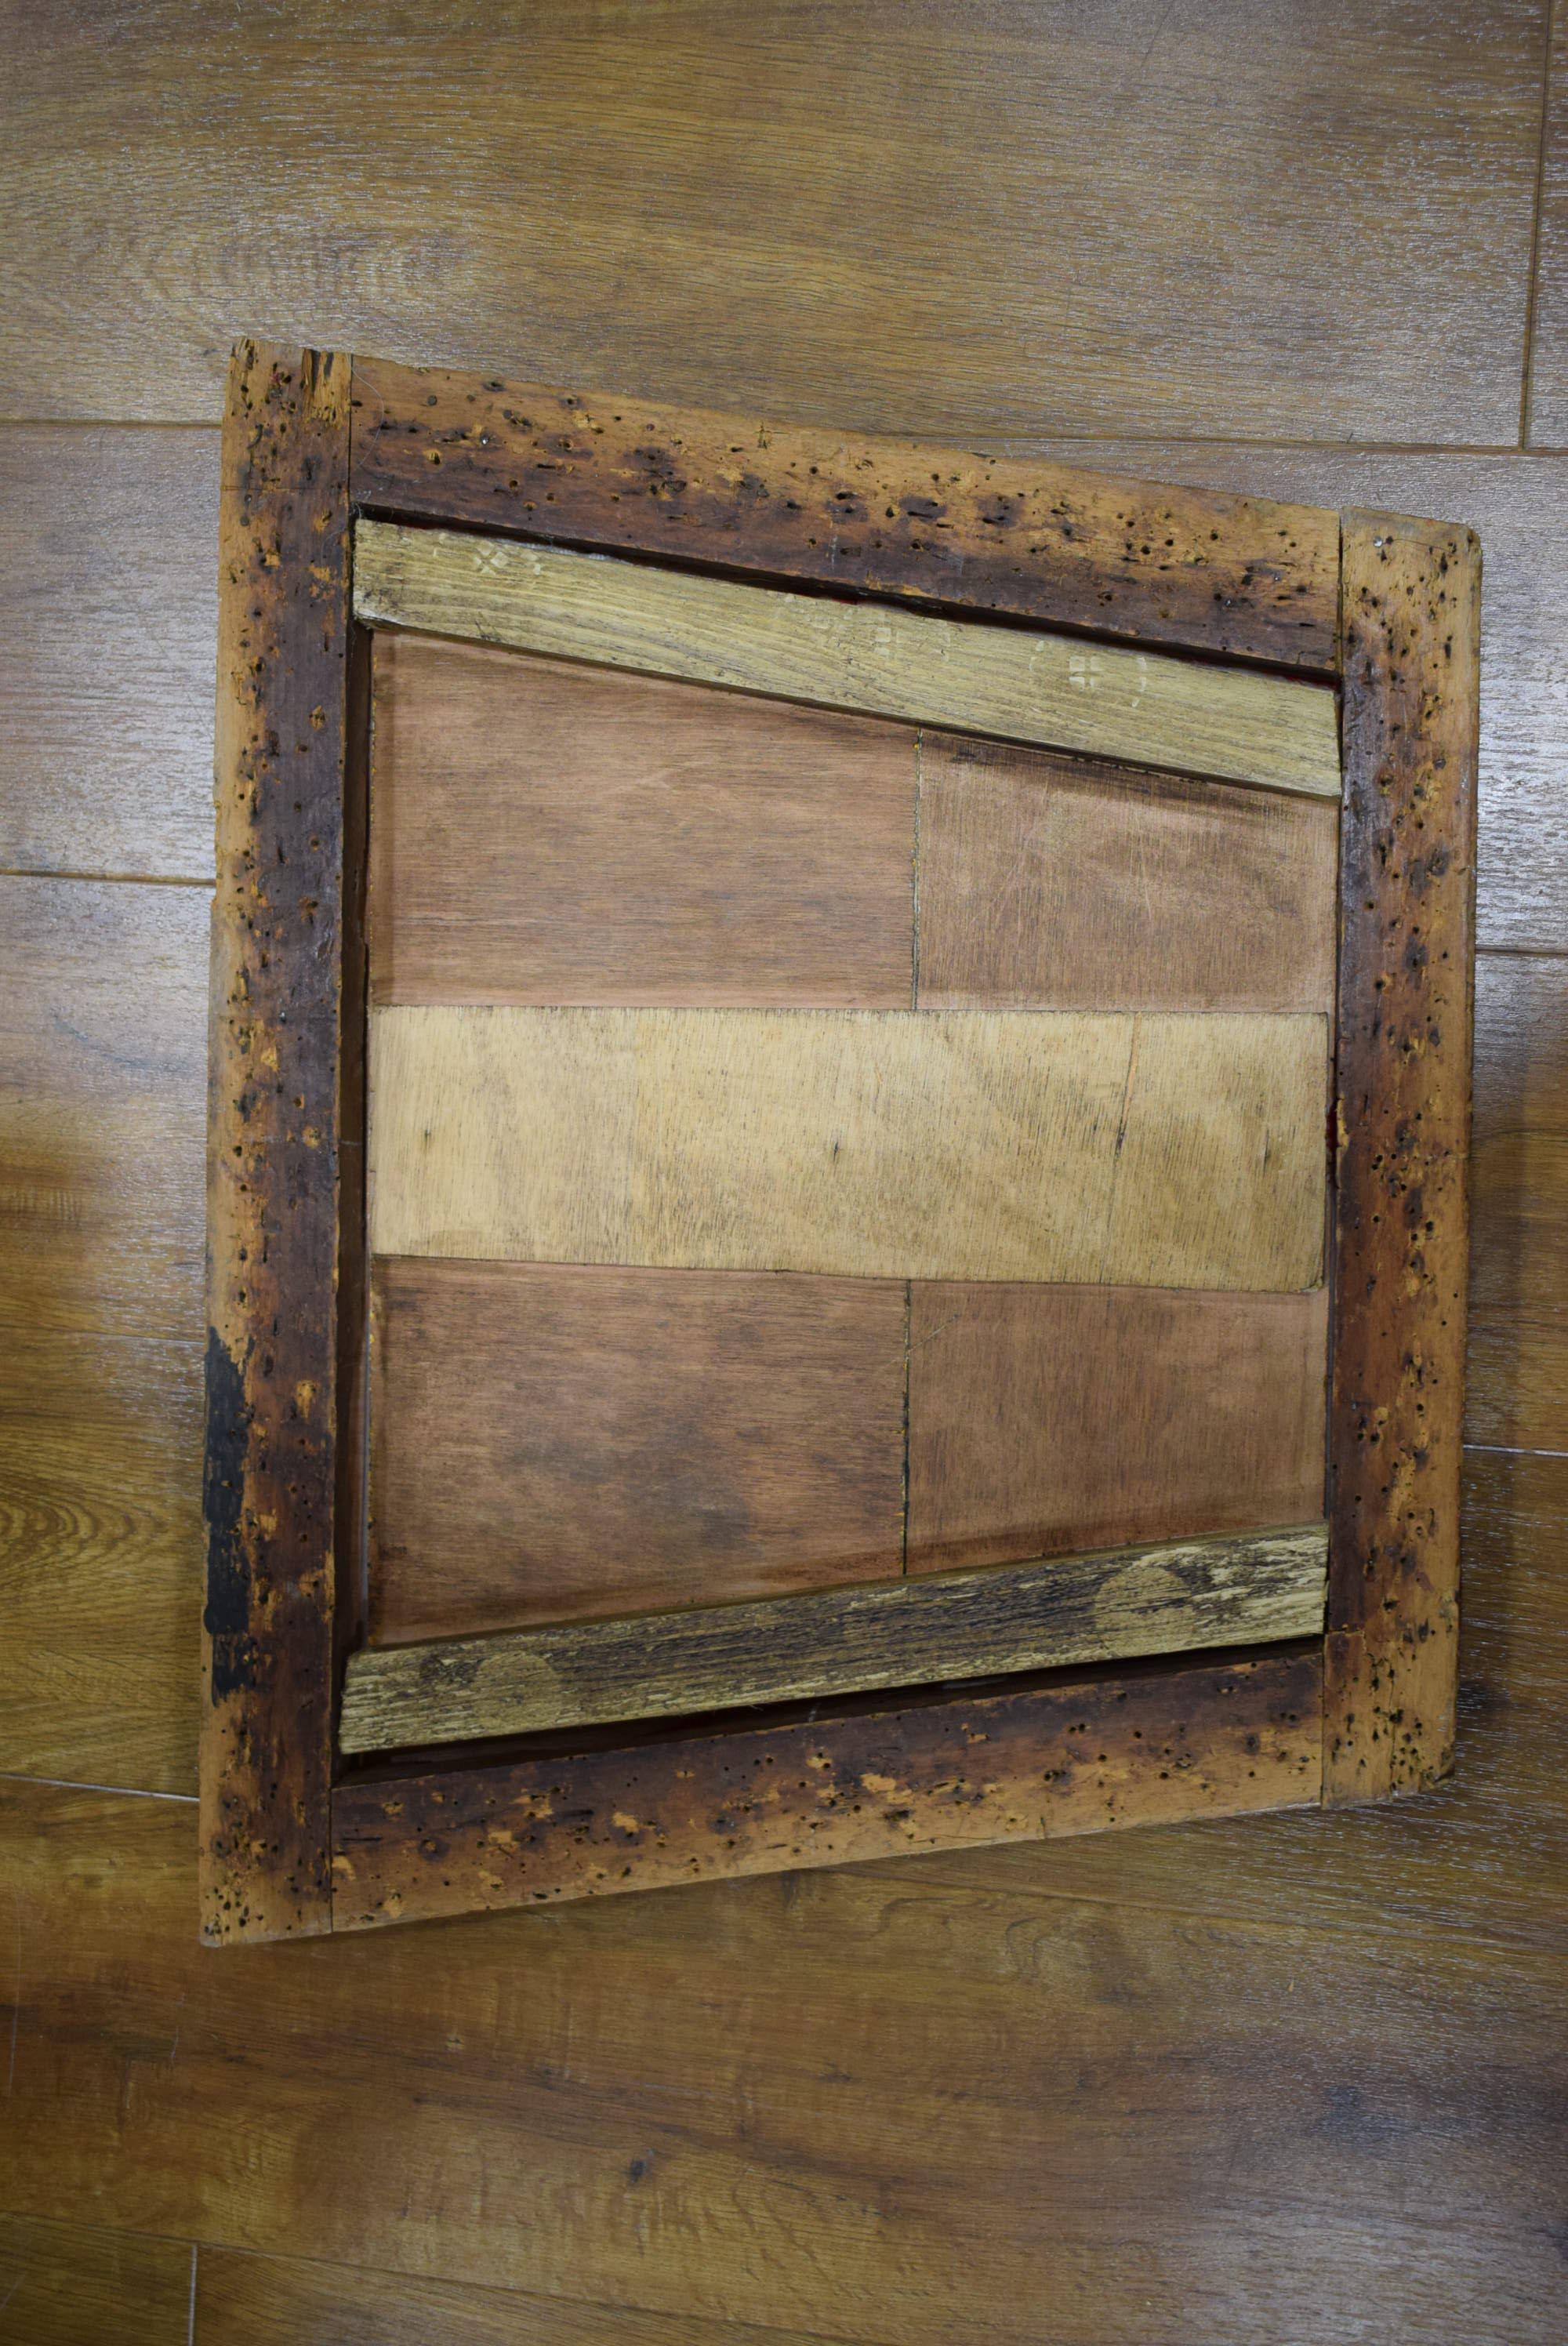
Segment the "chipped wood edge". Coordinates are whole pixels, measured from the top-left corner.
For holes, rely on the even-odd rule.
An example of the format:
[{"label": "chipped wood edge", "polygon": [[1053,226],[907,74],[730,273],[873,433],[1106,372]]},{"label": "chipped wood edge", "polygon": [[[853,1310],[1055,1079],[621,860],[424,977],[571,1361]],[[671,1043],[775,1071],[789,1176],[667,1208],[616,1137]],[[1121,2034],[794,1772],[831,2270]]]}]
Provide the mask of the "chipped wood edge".
[{"label": "chipped wood edge", "polygon": [[345,1755],[694,1714],[1184,1651],[1265,1643],[1321,1634],[1326,1590],[1328,1526],[1313,1525],[1156,1545],[938,1576],[920,1576],[753,1602],[580,1622],[401,1647],[363,1648],[350,1658],[339,1724]]},{"label": "chipped wood edge", "polygon": [[203,1621],[204,1704],[199,1763],[201,1933],[211,1943],[313,1933],[329,1930],[340,1102],[343,798],[350,609],[348,501],[350,363],[346,357],[241,342],[233,352],[223,428],[216,776],[218,872],[212,929],[208,1176],[207,1599]]},{"label": "chipped wood edge", "polygon": [[589,1753],[343,1784],[334,1796],[334,1927],[347,1930],[717,1879],[1318,1803],[1321,1789],[1321,1646],[1247,1660],[970,1691],[825,1720],[793,1721]]},{"label": "chipped wood edge", "polygon": [[713,564],[773,577],[1033,620],[1132,641],[1330,676],[1338,672],[1339,518],[1333,511],[1100,474],[1032,458],[1014,459],[443,369],[417,369],[361,355],[354,359],[352,492],[355,507],[599,548]]},{"label": "chipped wood edge", "polygon": [[827,601],[768,586],[474,533],[361,519],[355,529],[355,614],[361,621],[779,698],[815,706],[1313,797],[1340,798],[1340,753],[1334,696],[1320,684],[1107,645],[1090,654],[1076,638],[878,606]]},{"label": "chipped wood edge", "polygon": [[1330,1459],[1330,1592],[1325,1683],[1325,1801],[1336,1805],[1420,1790],[1451,1767],[1457,1689],[1461,1484],[1467,1271],[1481,556],[1473,532],[1404,516],[1357,511],[1343,515],[1344,753]]}]

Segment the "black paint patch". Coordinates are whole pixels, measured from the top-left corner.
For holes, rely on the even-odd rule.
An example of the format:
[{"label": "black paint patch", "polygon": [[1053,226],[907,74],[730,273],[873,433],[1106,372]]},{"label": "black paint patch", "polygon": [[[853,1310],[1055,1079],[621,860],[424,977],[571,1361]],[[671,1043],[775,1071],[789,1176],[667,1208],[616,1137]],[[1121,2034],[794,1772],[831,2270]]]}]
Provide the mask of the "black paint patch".
[{"label": "black paint patch", "polygon": [[211,1694],[215,1704],[256,1684],[256,1650],[250,1632],[251,1575],[241,1533],[244,1485],[251,1414],[245,1394],[243,1372],[216,1331],[209,1327],[206,1357],[206,1447],[203,1492],[204,1515],[208,1530],[208,1585],[204,1623],[211,1641]]}]

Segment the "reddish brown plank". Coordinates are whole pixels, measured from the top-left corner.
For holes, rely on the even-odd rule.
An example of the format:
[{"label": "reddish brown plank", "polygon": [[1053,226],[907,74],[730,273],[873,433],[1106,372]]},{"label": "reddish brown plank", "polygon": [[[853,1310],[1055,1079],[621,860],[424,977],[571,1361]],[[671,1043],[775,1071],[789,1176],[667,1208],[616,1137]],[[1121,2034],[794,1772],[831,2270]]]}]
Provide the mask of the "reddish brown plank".
[{"label": "reddish brown plank", "polygon": [[1324,1293],[1240,1295],[1118,1288],[916,1283],[911,1301],[909,1490],[909,1570],[921,1572],[1317,1518],[1324,1502],[1327,1309]]},{"label": "reddish brown plank", "polygon": [[326,1865],[336,1462],[344,811],[348,668],[348,366],[343,359],[242,343],[235,349],[223,438],[218,733],[218,883],[213,917],[209,1219],[206,1666],[208,1694],[201,1760],[204,1932],[215,1940],[328,1929]]},{"label": "reddish brown plank", "polygon": [[911,997],[914,735],[908,729],[664,680],[384,632],[375,638],[370,945],[374,1003],[661,1004],[907,1007]]},{"label": "reddish brown plank", "polygon": [[1461,1452],[1466,1290],[1481,548],[1470,531],[1362,511],[1344,517],[1345,745],[1333,1380],[1330,1422],[1330,1600],[1326,1703],[1326,1797],[1344,1801],[1420,1788],[1451,1764],[1457,1659]]},{"label": "reddish brown plank", "polygon": [[1330,1011],[1333,1002],[1339,811],[1332,804],[1083,761],[1040,751],[927,733],[921,740],[917,872],[919,1001],[921,1006],[1247,1011]]},{"label": "reddish brown plank", "polygon": [[901,1282],[454,1260],[381,1259],[374,1265],[371,1606],[372,1638],[395,1642],[694,1604],[720,1603],[895,1576],[901,1570],[905,1292]]},{"label": "reddish brown plank", "polygon": [[757,418],[361,358],[355,360],[354,498],[361,505],[575,543],[722,563],[754,572],[918,598],[1325,671],[1334,666],[1338,534],[1332,513],[1182,490],[1033,462],[759,422]]},{"label": "reddish brown plank", "polygon": [[1319,1654],[1311,1651],[1222,1668],[1179,1668],[921,1702],[856,1716],[667,1741],[644,1748],[341,1787],[334,1797],[334,1927],[344,1929],[755,1872],[1314,1801],[1320,1794]]}]

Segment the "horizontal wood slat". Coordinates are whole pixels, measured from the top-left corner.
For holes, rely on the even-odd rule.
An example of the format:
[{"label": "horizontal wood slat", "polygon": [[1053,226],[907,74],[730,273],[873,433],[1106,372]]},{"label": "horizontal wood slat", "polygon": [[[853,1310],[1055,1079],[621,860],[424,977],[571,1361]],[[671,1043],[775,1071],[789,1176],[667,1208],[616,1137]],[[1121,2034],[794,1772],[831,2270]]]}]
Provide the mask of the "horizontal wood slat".
[{"label": "horizontal wood slat", "polygon": [[372,1015],[372,1244],[375,1252],[925,1278],[1026,1279],[1285,1291],[1317,1285],[1322,1269],[1327,1025],[1318,1016],[1183,1016],[984,1012],[898,1013],[403,1007]]},{"label": "horizontal wood slat", "polygon": [[1271,1641],[1320,1633],[1326,1592],[1327,1528],[1311,1525],[776,1599],[397,1648],[361,1650],[350,1658],[340,1725],[342,1749],[351,1755],[427,1744],[692,1713],[1217,1646]]},{"label": "horizontal wood slat", "polygon": [[340,1785],[334,1794],[334,1928],[342,1930],[725,1877],[1269,1809],[1316,1802],[1321,1786],[1321,1647],[1244,1660],[912,1699],[849,1716],[697,1734],[640,1747]]},{"label": "horizontal wood slat", "polygon": [[1338,798],[1340,769],[1334,693],[1322,686],[1025,630],[786,592],[475,534],[360,521],[355,538],[355,610],[361,620],[567,658],[1319,796]]}]

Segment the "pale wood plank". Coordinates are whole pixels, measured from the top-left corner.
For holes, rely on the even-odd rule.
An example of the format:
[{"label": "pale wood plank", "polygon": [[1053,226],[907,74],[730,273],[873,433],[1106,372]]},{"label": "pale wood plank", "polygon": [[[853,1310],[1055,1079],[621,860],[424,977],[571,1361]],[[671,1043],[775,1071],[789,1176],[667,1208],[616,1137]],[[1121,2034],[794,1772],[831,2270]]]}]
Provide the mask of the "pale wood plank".
[{"label": "pale wood plank", "polygon": [[1063,637],[785,592],[465,532],[360,521],[355,531],[355,610],[361,620],[607,665],[1319,796],[1339,797],[1339,758],[1334,695],[1327,687]]},{"label": "pale wood plank", "polygon": [[801,1271],[880,1277],[1013,1279],[1278,1290],[1314,1286],[1321,1274],[1327,1026],[1318,1016],[1179,1017],[1005,1013],[830,1013],[395,1008],[373,1014],[372,1025],[372,1244],[376,1252]]},{"label": "pale wood plank", "polygon": [[375,1003],[687,1004],[909,1006],[912,960],[911,854],[916,739],[909,728],[672,681],[383,630],[375,637],[369,925],[370,989]]},{"label": "pale wood plank", "polygon": [[1337,923],[1338,807],[1323,801],[1081,760],[1015,746],[929,733],[921,738],[917,868],[919,1006],[1332,1012]]},{"label": "pale wood plank", "polygon": [[339,1728],[341,1748],[351,1754],[561,1728],[638,1719],[1166,1652],[1316,1635],[1322,1627],[1327,1562],[1327,1527],[1312,1525],[962,1574],[903,1580],[775,1600],[552,1627],[416,1647],[361,1649],[350,1659]]},{"label": "pale wood plank", "polygon": [[913,1287],[910,1341],[909,1570],[940,1571],[1095,1547],[1238,1531],[1261,1524],[1306,1521],[1324,1507],[1328,1302],[1324,1289],[1299,1295],[1209,1293],[1135,1288],[939,1283]]},{"label": "pale wood plank", "polygon": [[771,1274],[398,1259],[373,1263],[370,1638],[400,1642],[683,1605],[723,1603],[899,1575],[902,1567],[906,1292],[903,1282],[800,1279]]}]

